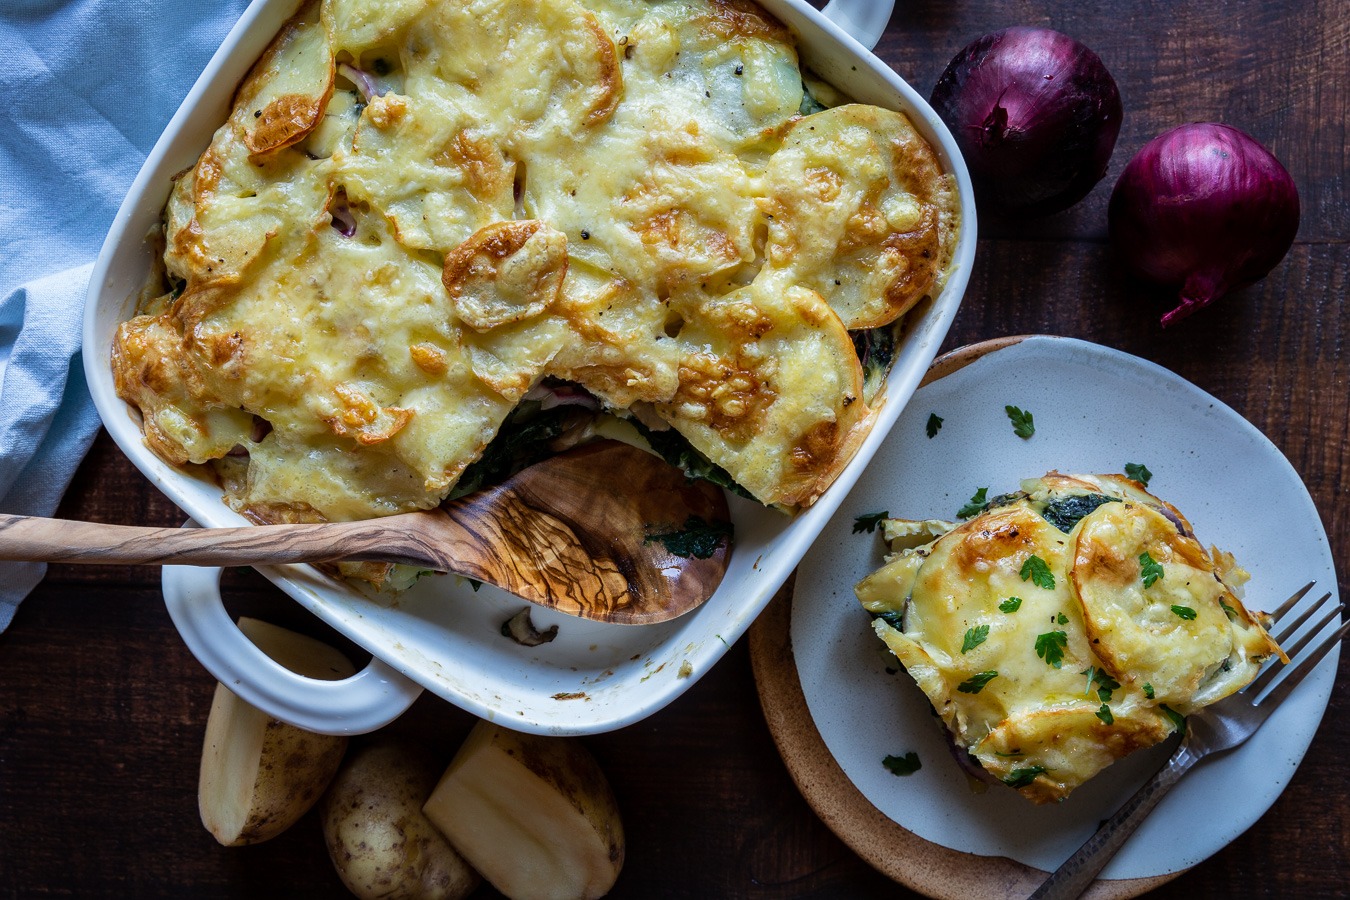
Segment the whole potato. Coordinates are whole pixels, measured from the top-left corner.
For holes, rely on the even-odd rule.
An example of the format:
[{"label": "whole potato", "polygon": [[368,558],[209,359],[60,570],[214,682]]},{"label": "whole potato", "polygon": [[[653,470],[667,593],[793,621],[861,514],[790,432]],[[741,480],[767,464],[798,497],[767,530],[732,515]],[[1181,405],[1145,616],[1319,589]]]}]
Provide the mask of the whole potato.
[{"label": "whole potato", "polygon": [[361,900],[459,900],[473,891],[481,881],[478,875],[457,853],[421,811],[437,781],[440,767],[425,749],[408,741],[387,736],[376,738],[353,749],[321,802],[320,813],[328,852],[344,884]]}]

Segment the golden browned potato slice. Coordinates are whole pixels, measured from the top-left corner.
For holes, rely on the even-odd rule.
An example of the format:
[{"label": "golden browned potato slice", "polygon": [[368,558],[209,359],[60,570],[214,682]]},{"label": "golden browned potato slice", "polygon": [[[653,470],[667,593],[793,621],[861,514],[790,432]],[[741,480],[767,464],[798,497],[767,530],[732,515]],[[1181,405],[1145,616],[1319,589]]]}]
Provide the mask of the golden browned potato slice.
[{"label": "golden browned potato slice", "polygon": [[[1087,632],[1101,661],[1119,681],[1134,680],[1134,672],[1146,672],[1157,701],[1181,708],[1193,702],[1203,683],[1218,675],[1235,689],[1250,680],[1257,667],[1238,643],[1245,634],[1230,623],[1241,604],[1215,576],[1213,563],[1196,539],[1180,534],[1171,520],[1150,507],[1123,502],[1104,505],[1084,519],[1075,544],[1072,579],[1080,602]],[[1268,656],[1269,649],[1262,640],[1252,650]]]},{"label": "golden browned potato slice", "polygon": [[987,772],[1007,784],[1018,787],[1024,796],[1038,803],[1062,800],[1079,784],[1125,755],[1163,741],[1175,728],[1166,718],[1150,708],[1130,707],[1119,702],[1112,704],[1113,720],[1109,725],[1101,719],[1096,698],[1085,698],[1068,708],[1039,709],[1003,720],[979,742],[973,752]]},{"label": "golden browned potato slice", "polygon": [[933,151],[903,114],[871,106],[846,105],[807,116],[793,123],[781,148],[770,159],[766,176],[768,195],[762,205],[770,220],[766,250],[767,266],[826,297],[850,330],[891,323],[924,296],[935,292],[952,253],[957,223],[957,200],[954,179],[943,174]]},{"label": "golden browned potato slice", "polygon": [[677,110],[726,149],[734,151],[758,171],[778,130],[799,112],[803,100],[802,77],[789,30],[755,4],[726,2],[698,4],[675,0],[584,0],[620,46],[624,81],[624,106]]},{"label": "golden browned potato slice", "polygon": [[294,148],[323,120],[334,83],[335,62],[319,19],[317,3],[310,3],[285,26],[237,92],[230,120],[217,131],[210,145],[190,173],[177,180],[166,214],[167,262],[170,273],[193,284],[236,280],[262,257],[265,245],[283,229],[324,219],[330,193],[325,164]]},{"label": "golden browned potato slice", "polygon": [[514,210],[513,188],[517,163],[506,157],[480,123],[481,119],[472,106],[448,96],[433,94],[410,96],[390,93],[372,99],[361,114],[350,151],[337,153],[333,178],[342,182],[351,201],[365,203],[390,218],[399,241],[407,247],[447,252],[487,224],[511,218]]},{"label": "golden browned potato slice", "polygon": [[593,15],[571,0],[461,0],[437,3],[433,14],[420,16],[407,31],[403,44],[409,60],[408,94],[446,96],[485,111],[481,119],[507,125],[494,137],[517,157],[534,146],[546,147],[604,123],[612,113],[622,92],[622,78],[615,46]]},{"label": "golden browned potato slice", "polygon": [[725,296],[677,298],[671,307],[681,315],[675,339],[681,349],[678,390],[671,400],[657,404],[654,410],[754,496],[766,504],[805,505],[814,501],[853,455],[873,416],[862,396],[862,371],[851,341],[835,314],[817,293],[796,286],[776,290],[760,281]]}]

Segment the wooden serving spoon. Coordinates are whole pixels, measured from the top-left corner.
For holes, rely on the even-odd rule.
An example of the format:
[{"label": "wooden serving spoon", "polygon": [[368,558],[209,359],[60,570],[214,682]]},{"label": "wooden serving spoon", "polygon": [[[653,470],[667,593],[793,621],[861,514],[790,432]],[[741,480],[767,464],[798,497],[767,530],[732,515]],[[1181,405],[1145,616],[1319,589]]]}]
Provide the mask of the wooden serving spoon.
[{"label": "wooden serving spoon", "polygon": [[[713,593],[725,573],[730,550],[730,516],[721,489],[702,481],[694,481],[653,455],[620,442],[605,440],[581,446],[525,469],[500,484],[433,509],[356,522],[189,529],[135,527],[0,514],[0,560],[94,563],[178,564],[211,566],[258,565],[346,560],[402,563],[457,574],[497,586],[526,600],[576,616],[617,624],[648,624],[675,618],[699,606]],[[707,558],[678,554],[700,531],[706,538]]]}]

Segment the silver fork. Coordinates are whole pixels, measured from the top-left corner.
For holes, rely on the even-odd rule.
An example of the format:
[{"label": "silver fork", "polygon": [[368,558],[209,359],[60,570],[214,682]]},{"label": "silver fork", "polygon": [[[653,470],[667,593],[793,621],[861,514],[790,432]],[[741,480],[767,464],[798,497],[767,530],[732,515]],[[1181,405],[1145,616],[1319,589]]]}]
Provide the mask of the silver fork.
[{"label": "silver fork", "polygon": [[[1205,756],[1229,750],[1245,742],[1350,629],[1350,621],[1339,626],[1322,638],[1319,633],[1341,613],[1343,603],[1325,611],[1331,593],[1324,595],[1295,617],[1289,613],[1314,585],[1310,581],[1273,613],[1272,636],[1291,660],[1287,666],[1276,665],[1273,658],[1245,689],[1188,717],[1186,734],[1176,751],[1153,778],[1145,784],[1031,895],[1030,900],[1062,900],[1079,897],[1168,791],[1179,781],[1183,774]],[[1293,645],[1285,645],[1311,617],[1320,614],[1320,618]],[[1266,691],[1282,672],[1274,688]]]}]

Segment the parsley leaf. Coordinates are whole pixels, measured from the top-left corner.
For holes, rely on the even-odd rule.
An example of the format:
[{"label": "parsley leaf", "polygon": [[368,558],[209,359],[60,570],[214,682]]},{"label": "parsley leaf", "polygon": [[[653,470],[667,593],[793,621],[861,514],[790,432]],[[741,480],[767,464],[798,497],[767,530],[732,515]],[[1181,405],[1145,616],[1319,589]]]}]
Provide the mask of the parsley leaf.
[{"label": "parsley leaf", "polygon": [[916,752],[910,751],[901,756],[889,755],[883,758],[882,763],[888,771],[897,776],[909,776],[921,769],[921,762]]},{"label": "parsley leaf", "polygon": [[1149,588],[1157,581],[1164,577],[1164,570],[1161,564],[1155,561],[1147,551],[1139,555],[1139,561],[1141,565],[1141,575],[1145,588]]},{"label": "parsley leaf", "polygon": [[1220,605],[1223,610],[1230,621],[1236,621],[1238,614],[1236,609],[1222,600],[1220,600]]},{"label": "parsley leaf", "polygon": [[869,533],[873,533],[882,520],[889,517],[889,511],[878,512],[860,515],[855,518],[852,530],[854,534],[865,532]]},{"label": "parsley leaf", "polygon": [[1044,767],[1037,765],[1015,769],[1006,777],[1002,779],[1004,784],[1014,788],[1024,787],[1032,783],[1037,776],[1046,772]]},{"label": "parsley leaf", "polygon": [[977,694],[994,678],[999,674],[996,670],[983,671],[972,676],[958,685],[958,691],[971,694]]},{"label": "parsley leaf", "polygon": [[1031,555],[1023,564],[1019,572],[1020,577],[1024,581],[1030,580],[1036,585],[1044,589],[1053,590],[1056,584],[1054,575],[1050,571],[1046,561],[1035,555]]},{"label": "parsley leaf", "polygon": [[1058,615],[1055,620],[1057,624],[1063,625],[1067,624],[1069,620],[1067,616],[1061,612]]},{"label": "parsley leaf", "polygon": [[645,537],[644,545],[660,541],[671,554],[687,558],[692,557],[700,559],[710,558],[722,544],[724,538],[729,540],[732,533],[732,525],[728,522],[718,522],[710,523],[695,515],[690,515],[679,531],[651,534]]},{"label": "parsley leaf", "polygon": [[1196,619],[1197,615],[1195,610],[1186,606],[1172,605],[1171,611],[1183,620],[1191,621]]},{"label": "parsley leaf", "polygon": [[1080,674],[1086,674],[1088,678],[1085,693],[1091,694],[1094,682],[1097,686],[1097,693],[1100,700],[1105,703],[1111,700],[1113,690],[1120,688],[1120,684],[1107,673],[1105,669],[1099,669],[1095,667],[1091,667]]},{"label": "parsley leaf", "polygon": [[1026,439],[1031,437],[1035,433],[1035,429],[1032,412],[1024,411],[1015,406],[1009,405],[1005,407],[1005,411],[1013,427],[1014,433],[1019,437]]},{"label": "parsley leaf", "polygon": [[970,628],[965,632],[961,653],[964,654],[978,646],[986,640],[989,632],[989,625],[986,624]]},{"label": "parsley leaf", "polygon": [[1152,476],[1152,474],[1144,464],[1126,463],[1124,469],[1125,475],[1147,487]]},{"label": "parsley leaf", "polygon": [[969,518],[979,514],[987,503],[987,495],[988,487],[980,487],[967,503],[956,513],[959,518]]},{"label": "parsley leaf", "polygon": [[928,438],[934,438],[942,426],[944,419],[931,412],[926,424],[926,433]]},{"label": "parsley leaf", "polygon": [[1155,699],[1155,691],[1151,683],[1145,682],[1142,687],[1146,698],[1151,699]]},{"label": "parsley leaf", "polygon": [[1109,707],[1106,703],[1102,703],[1096,714],[1097,717],[1106,724],[1110,725],[1114,723],[1114,717]]},{"label": "parsley leaf", "polygon": [[1063,631],[1055,631],[1038,635],[1035,642],[1035,649],[1037,656],[1041,658],[1049,665],[1057,669],[1061,668],[1064,652],[1067,646],[1067,634]]},{"label": "parsley leaf", "polygon": [[1022,603],[1022,599],[1013,595],[999,604],[998,608],[1005,613],[1011,613],[1017,611]]}]

